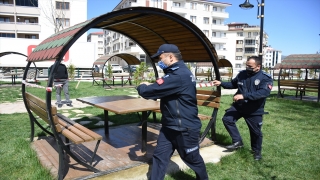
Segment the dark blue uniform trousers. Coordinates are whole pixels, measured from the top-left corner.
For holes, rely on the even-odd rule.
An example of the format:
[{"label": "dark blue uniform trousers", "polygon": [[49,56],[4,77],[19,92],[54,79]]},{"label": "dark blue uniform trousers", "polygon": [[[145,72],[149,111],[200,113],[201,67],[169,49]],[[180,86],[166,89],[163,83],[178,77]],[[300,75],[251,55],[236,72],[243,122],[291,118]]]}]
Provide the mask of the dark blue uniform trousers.
[{"label": "dark blue uniform trousers", "polygon": [[225,127],[229,133],[232,139],[233,144],[234,143],[240,141],[242,141],[239,131],[236,125],[236,123],[239,119],[243,117],[245,120],[250,132],[251,146],[252,150],[258,152],[256,151],[261,151],[262,147],[262,140],[263,136],[261,131],[262,123],[262,115],[249,115],[240,113],[235,109],[236,108],[232,106],[228,109],[227,109],[225,114],[223,118],[222,119]]},{"label": "dark blue uniform trousers", "polygon": [[176,148],[181,158],[196,174],[196,180],[207,180],[208,178],[205,165],[203,160],[199,152],[199,137],[200,133],[199,130],[178,131],[163,127],[162,127],[160,131],[157,143],[153,156],[153,160],[152,171],[150,179],[153,180],[163,180],[171,157]]}]

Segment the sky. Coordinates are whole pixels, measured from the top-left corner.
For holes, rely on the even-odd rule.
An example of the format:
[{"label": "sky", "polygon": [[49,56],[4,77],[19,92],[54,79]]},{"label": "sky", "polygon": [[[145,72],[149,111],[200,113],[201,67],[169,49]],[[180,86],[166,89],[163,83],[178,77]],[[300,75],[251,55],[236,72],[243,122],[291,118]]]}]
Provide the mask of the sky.
[{"label": "sky", "polygon": [[[320,52],[320,0],[265,0],[264,17],[264,31],[269,35],[268,44],[273,48],[282,51],[282,55],[299,54],[315,54],[316,52]],[[246,1],[244,0],[213,0],[216,2],[230,3],[232,5],[226,8],[226,10],[229,14],[229,18],[225,20],[225,24],[236,22],[246,23],[250,25],[256,25],[260,26],[260,19],[257,19],[257,0],[250,0],[250,2],[255,7],[249,10],[243,10],[238,6]],[[88,0],[88,19],[90,19],[112,11],[121,0]],[[91,30],[88,32],[95,32],[100,30]]]}]

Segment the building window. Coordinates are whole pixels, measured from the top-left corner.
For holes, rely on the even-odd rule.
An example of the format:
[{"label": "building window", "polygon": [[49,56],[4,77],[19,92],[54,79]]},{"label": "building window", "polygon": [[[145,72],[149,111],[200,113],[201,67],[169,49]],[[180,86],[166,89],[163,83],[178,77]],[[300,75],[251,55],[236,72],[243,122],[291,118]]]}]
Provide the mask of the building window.
[{"label": "building window", "polygon": [[216,37],[216,32],[212,32],[212,37]]},{"label": "building window", "polygon": [[258,32],[253,32],[253,36],[258,36]]},{"label": "building window", "polygon": [[15,34],[13,33],[0,33],[0,37],[14,38],[15,38]]},{"label": "building window", "polygon": [[190,16],[190,20],[191,22],[196,23],[196,16]]},{"label": "building window", "polygon": [[103,47],[98,47],[98,51],[103,51]]},{"label": "building window", "polygon": [[247,47],[249,48],[245,48],[245,53],[247,53],[254,54],[256,51],[256,49],[251,47]]},{"label": "building window", "polygon": [[209,18],[208,17],[204,17],[203,20],[204,25],[205,24],[209,24]]},{"label": "building window", "polygon": [[217,11],[217,7],[213,7],[212,11],[213,9],[213,11]]},{"label": "building window", "polygon": [[191,9],[192,9],[196,10],[197,8],[197,3],[192,2],[191,5]]},{"label": "building window", "polygon": [[[10,22],[10,18],[8,17],[0,17],[0,23],[6,22]],[[1,0],[0,1],[1,3]]]},{"label": "building window", "polygon": [[216,24],[217,23],[215,19],[213,19],[212,22],[212,24]]},{"label": "building window", "polygon": [[248,32],[248,36],[250,39],[251,35],[251,32]]},{"label": "building window", "polygon": [[9,4],[9,0],[0,0],[0,4]]},{"label": "building window", "polygon": [[103,41],[98,41],[98,44],[101,45],[103,44]]},{"label": "building window", "polygon": [[237,68],[241,68],[241,64],[235,64],[236,69]]},{"label": "building window", "polygon": [[69,10],[70,6],[69,8],[69,2],[62,2],[56,1],[56,9],[65,10]]},{"label": "building window", "polygon": [[[15,4],[18,6],[25,6],[34,7],[38,7],[38,0],[15,0]],[[0,5],[2,1],[3,2],[4,2],[5,5],[8,0],[0,0]]]},{"label": "building window", "polygon": [[181,7],[181,3],[177,2],[173,2],[173,7]]},{"label": "building window", "polygon": [[209,4],[204,4],[204,9],[205,11],[209,11],[209,6],[210,8]]},{"label": "building window", "polygon": [[98,35],[98,38],[103,38],[103,35]]},{"label": "building window", "polygon": [[236,52],[243,52],[243,48],[236,48]]},{"label": "building window", "polygon": [[207,30],[203,30],[203,32],[208,38],[209,34],[209,31]]},{"label": "building window", "polygon": [[56,20],[57,24],[61,25],[63,27],[69,27],[70,25],[70,19],[64,18],[56,18]]},{"label": "building window", "polygon": [[238,40],[237,39],[236,44],[243,44],[243,40]]},{"label": "building window", "polygon": [[242,56],[236,56],[236,60],[242,60]]},{"label": "building window", "polygon": [[243,32],[237,32],[237,36],[239,37],[243,37]]},{"label": "building window", "polygon": [[25,35],[25,38],[30,39],[36,39],[36,35]]},{"label": "building window", "polygon": [[256,41],[257,40],[245,40],[245,45],[255,45]]}]

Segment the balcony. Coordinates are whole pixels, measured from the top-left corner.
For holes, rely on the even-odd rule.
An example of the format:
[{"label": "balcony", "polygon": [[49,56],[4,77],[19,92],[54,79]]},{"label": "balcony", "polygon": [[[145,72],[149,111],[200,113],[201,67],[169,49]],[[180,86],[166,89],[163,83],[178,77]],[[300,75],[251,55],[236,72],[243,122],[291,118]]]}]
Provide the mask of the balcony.
[{"label": "balcony", "polygon": [[172,6],[171,9],[171,11],[175,13],[184,15],[188,13],[189,10],[187,8],[183,7],[176,7]]},{"label": "balcony", "polygon": [[210,40],[212,43],[227,43],[227,38],[225,37],[211,37]]},{"label": "balcony", "polygon": [[211,27],[212,30],[228,31],[226,30],[228,30],[228,26],[223,24],[212,24]]},{"label": "balcony", "polygon": [[212,13],[211,11],[211,16],[214,17],[224,19],[229,18],[229,13],[225,12],[221,12],[213,11]]},{"label": "balcony", "polygon": [[19,6],[15,6],[12,4],[1,4],[0,6],[0,10],[1,14],[15,15],[14,14],[15,12],[17,16],[21,15],[28,16],[40,16],[40,9],[37,7]]}]

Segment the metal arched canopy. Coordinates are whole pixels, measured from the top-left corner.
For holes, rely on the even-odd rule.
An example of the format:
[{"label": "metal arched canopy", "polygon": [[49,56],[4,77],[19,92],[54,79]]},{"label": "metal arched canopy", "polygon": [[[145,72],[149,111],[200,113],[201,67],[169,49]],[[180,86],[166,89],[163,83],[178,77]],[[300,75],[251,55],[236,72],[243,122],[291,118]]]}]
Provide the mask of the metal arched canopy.
[{"label": "metal arched canopy", "polygon": [[141,63],[139,59],[135,56],[130,54],[124,53],[119,53],[121,54],[111,55],[107,55],[99,57],[93,64],[94,65],[105,65],[105,63],[109,60],[114,57],[118,57],[122,59],[127,62],[128,65],[137,65]]},{"label": "metal arched canopy", "polygon": [[144,51],[148,57],[157,52],[158,48],[161,44],[168,43],[176,44],[179,48],[185,62],[211,62],[218,73],[218,56],[211,42],[199,28],[191,22],[177,14],[157,8],[143,7],[133,7],[111,12],[92,19],[63,30],[54,34],[39,44],[28,57],[27,61],[42,61],[54,59],[60,61],[74,42],[91,28],[99,28],[114,31],[123,34],[137,43]]},{"label": "metal arched canopy", "polygon": [[28,57],[27,55],[17,52],[8,51],[6,52],[2,52],[0,53],[0,57],[11,54],[15,54],[23,56]]},{"label": "metal arched canopy", "polygon": [[[229,60],[225,59],[219,59],[218,63],[218,67],[220,68],[225,67],[231,67],[231,68],[233,67]],[[210,63],[206,62],[199,62],[201,63],[197,63],[196,66],[199,67],[210,67],[214,66]]]}]

